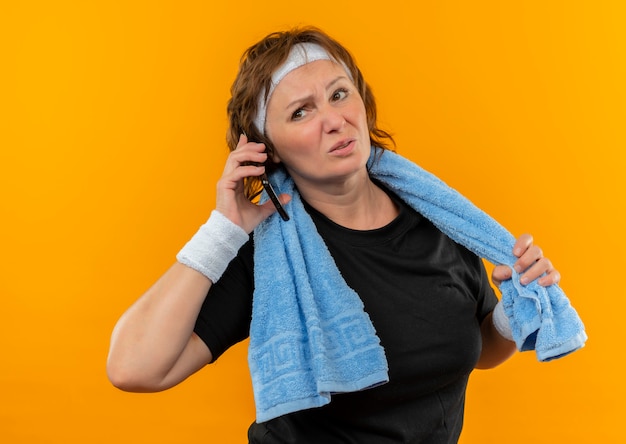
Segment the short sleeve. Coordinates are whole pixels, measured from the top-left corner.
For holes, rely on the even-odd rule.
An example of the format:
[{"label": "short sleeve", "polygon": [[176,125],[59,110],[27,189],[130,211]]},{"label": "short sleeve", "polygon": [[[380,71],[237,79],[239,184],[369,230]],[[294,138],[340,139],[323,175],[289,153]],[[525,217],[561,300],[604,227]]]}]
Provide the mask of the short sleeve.
[{"label": "short sleeve", "polygon": [[211,352],[214,361],[224,353],[227,349],[248,337],[251,318],[253,288],[254,290],[253,269],[253,243],[252,238],[240,249],[238,254],[229,265],[220,279],[211,287],[199,313],[195,326],[194,331],[205,343]]},{"label": "short sleeve", "polygon": [[479,278],[478,284],[477,309],[476,316],[481,323],[487,315],[492,312],[499,299],[496,296],[487,274],[483,261],[477,257]]}]

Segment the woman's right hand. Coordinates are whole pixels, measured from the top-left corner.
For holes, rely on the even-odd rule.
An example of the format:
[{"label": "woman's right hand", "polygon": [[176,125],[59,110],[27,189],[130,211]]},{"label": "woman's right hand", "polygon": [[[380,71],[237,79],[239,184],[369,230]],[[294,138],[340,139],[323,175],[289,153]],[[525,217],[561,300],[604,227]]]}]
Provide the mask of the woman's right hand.
[{"label": "woman's right hand", "polygon": [[[263,164],[267,159],[267,155],[265,151],[265,145],[261,143],[249,142],[246,136],[242,134],[235,150],[231,152],[225,165],[223,173],[217,184],[216,210],[241,227],[248,233],[252,232],[257,225],[276,211],[271,201],[258,205],[249,201],[244,192],[244,178],[262,175],[265,171]],[[289,195],[283,194],[278,197],[282,204],[286,204],[290,199]]]},{"label": "woman's right hand", "polygon": [[[107,373],[112,383],[123,390],[146,392],[159,391],[174,386],[213,360],[212,353],[207,346],[194,332],[195,323],[202,305],[212,285],[212,280],[206,275],[177,261],[158,281],[121,316],[113,331],[107,364]],[[265,145],[256,143],[249,143],[246,137],[242,135],[236,150],[229,155],[222,176],[218,182],[216,210],[249,233],[264,219],[276,211],[270,200],[265,205],[256,205],[245,198],[243,181],[245,177],[263,175],[265,168],[251,163],[261,163],[266,160]],[[284,194],[280,199],[286,203],[290,198]],[[215,262],[211,262],[211,270],[215,272]],[[208,242],[216,240],[209,236]]]}]

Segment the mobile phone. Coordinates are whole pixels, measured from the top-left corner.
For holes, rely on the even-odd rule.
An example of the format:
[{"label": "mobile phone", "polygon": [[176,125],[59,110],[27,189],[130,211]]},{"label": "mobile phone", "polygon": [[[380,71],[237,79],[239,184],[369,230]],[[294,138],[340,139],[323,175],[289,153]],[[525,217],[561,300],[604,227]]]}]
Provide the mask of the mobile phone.
[{"label": "mobile phone", "polygon": [[[270,199],[276,208],[279,214],[284,221],[288,221],[290,218],[286,211],[280,202],[277,195],[274,190],[265,173],[260,176],[262,185],[264,189],[267,193]],[[240,131],[247,137],[248,137],[245,131]]]},{"label": "mobile phone", "polygon": [[280,202],[271,184],[268,179],[265,173],[260,176],[262,185],[269,197],[272,202],[276,208],[279,214],[284,221],[288,221],[290,218],[286,211]]}]

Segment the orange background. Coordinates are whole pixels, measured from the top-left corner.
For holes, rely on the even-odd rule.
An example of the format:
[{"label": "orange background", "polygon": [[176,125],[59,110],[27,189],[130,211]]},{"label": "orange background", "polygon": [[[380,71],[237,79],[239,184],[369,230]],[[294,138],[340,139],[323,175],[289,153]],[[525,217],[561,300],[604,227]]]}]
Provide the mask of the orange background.
[{"label": "orange background", "polygon": [[624,200],[626,156],[626,10],[621,0],[504,2],[495,0],[347,2],[239,1],[216,6],[205,1],[32,1],[4,2],[1,15],[0,222],[0,441],[8,443],[167,443],[190,442],[241,443],[253,414],[245,344],[235,347],[218,362],[169,392],[145,395],[123,393],[110,386],[104,372],[110,331],[119,316],[172,262],[177,251],[207,217],[214,203],[214,186],[225,158],[225,105],[241,51],[269,32],[296,24],[319,25],[352,50],[377,97],[383,125],[397,136],[398,151],[439,175],[501,221],[515,234],[530,231],[562,273],[562,286],[586,324],[590,338],[584,350],[552,363],[538,363],[533,353],[523,353],[496,370],[474,372],[469,390],[463,443],[610,443],[624,440],[625,388],[622,365],[626,300],[622,278],[625,272]]}]

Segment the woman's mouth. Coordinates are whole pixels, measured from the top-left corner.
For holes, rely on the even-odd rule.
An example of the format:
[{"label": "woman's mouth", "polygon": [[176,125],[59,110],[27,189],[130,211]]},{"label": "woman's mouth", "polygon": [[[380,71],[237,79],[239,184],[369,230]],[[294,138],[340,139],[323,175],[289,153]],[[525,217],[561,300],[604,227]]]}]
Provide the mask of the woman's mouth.
[{"label": "woman's mouth", "polygon": [[350,140],[342,141],[334,145],[328,153],[334,156],[344,156],[350,154],[354,150],[355,144],[355,139]]}]

